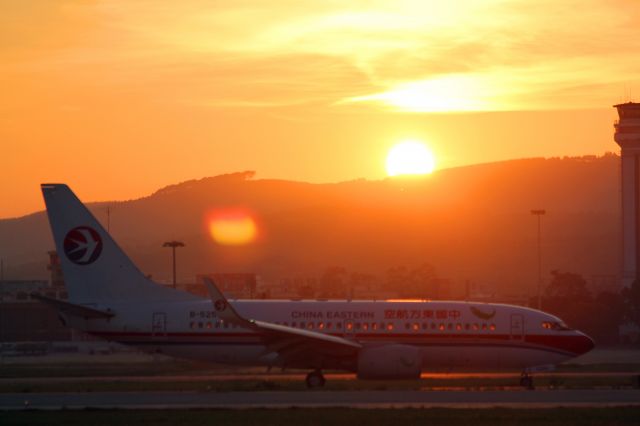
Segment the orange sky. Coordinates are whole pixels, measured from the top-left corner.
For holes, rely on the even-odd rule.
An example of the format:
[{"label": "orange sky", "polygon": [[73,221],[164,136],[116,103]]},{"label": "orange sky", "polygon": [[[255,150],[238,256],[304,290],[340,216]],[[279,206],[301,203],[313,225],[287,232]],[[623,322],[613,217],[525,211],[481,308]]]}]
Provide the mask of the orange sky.
[{"label": "orange sky", "polygon": [[633,0],[593,0],[321,1],[180,1],[0,0],[0,159],[0,217],[14,217],[44,208],[37,184],[47,181],[68,182],[85,201],[136,198],[171,183],[234,171],[256,170],[258,178],[279,178],[317,182],[383,177],[386,151],[402,139],[422,139],[435,152],[438,168],[523,157],[595,154],[617,150],[612,138],[613,103],[640,98],[640,2]]}]

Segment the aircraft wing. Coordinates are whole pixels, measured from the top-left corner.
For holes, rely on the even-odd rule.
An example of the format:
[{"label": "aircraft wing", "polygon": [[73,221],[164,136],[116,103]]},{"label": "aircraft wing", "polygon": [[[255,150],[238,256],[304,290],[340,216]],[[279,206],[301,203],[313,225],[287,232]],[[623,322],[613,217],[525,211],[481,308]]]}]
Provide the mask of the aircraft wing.
[{"label": "aircraft wing", "polygon": [[100,318],[110,318],[115,315],[113,312],[105,311],[81,305],[75,304],[41,295],[37,293],[32,293],[31,297],[44,303],[52,306],[62,313],[87,319]]},{"label": "aircraft wing", "polygon": [[269,352],[276,352],[282,361],[286,364],[294,363],[302,359],[316,359],[320,357],[338,357],[354,355],[362,346],[360,343],[340,337],[308,330],[300,329],[262,321],[244,318],[230,305],[225,297],[211,280],[205,276],[204,281],[208,289],[215,311],[221,320],[249,329],[264,336]]}]

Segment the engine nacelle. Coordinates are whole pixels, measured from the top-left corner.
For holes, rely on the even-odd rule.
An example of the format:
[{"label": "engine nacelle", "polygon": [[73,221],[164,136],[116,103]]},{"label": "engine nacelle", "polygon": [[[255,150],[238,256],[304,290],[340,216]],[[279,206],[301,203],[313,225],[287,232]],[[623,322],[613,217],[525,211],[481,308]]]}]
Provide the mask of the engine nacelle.
[{"label": "engine nacelle", "polygon": [[384,379],[388,380],[413,379],[419,379],[421,372],[421,360],[419,348],[413,346],[399,345],[388,345],[364,348],[359,353],[357,364],[357,375],[359,379],[371,380]]}]

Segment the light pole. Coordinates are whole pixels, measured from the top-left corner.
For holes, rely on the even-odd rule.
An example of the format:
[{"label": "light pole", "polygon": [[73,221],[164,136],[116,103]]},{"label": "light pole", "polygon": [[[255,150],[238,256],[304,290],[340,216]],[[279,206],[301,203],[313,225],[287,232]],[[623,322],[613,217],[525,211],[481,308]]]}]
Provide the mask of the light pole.
[{"label": "light pole", "polygon": [[179,247],[185,247],[184,243],[177,241],[173,240],[175,241],[164,242],[163,247],[170,247],[172,248],[173,268],[173,287],[175,290],[176,286],[176,248]]},{"label": "light pole", "polygon": [[538,274],[537,297],[537,307],[539,311],[541,308],[541,288],[542,284],[541,265],[541,220],[542,216],[546,214],[546,210],[542,209],[535,209],[531,210],[531,214],[537,216],[537,248]]}]

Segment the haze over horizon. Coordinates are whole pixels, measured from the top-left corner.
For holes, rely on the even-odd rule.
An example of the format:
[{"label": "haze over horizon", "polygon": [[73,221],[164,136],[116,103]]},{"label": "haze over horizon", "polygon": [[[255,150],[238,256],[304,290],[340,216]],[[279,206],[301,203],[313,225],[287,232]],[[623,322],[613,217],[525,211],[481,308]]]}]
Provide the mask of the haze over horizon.
[{"label": "haze over horizon", "polygon": [[[190,283],[198,273],[219,272],[254,272],[275,282],[284,277],[321,275],[327,267],[338,265],[352,271],[385,277],[389,268],[400,266],[414,268],[426,262],[434,267],[440,277],[450,280],[453,289],[461,290],[467,280],[488,285],[492,292],[527,294],[536,284],[536,223],[530,212],[531,207],[545,207],[542,269],[546,278],[554,270],[579,272],[596,287],[617,277],[620,255],[619,232],[619,156],[609,155],[600,157],[517,160],[441,171],[423,179],[356,180],[337,184],[310,184],[291,181],[251,179],[251,171],[171,185],[145,198],[111,204],[110,221],[104,204],[88,204],[89,208],[110,232],[139,268],[159,280],[166,280],[171,271],[164,242],[178,240],[187,244],[180,251],[179,280]],[[6,277],[17,278],[47,278],[46,253],[53,247],[46,214],[42,212],[22,218],[0,221],[0,258],[4,259]]]},{"label": "haze over horizon", "polygon": [[611,105],[640,96],[640,3],[629,0],[581,0],[528,2],[524,0],[459,1],[452,4],[430,1],[321,2],[287,1],[268,5],[253,1],[214,4],[197,0],[180,2],[74,1],[0,1],[0,91],[0,135],[4,159],[0,174],[1,218],[21,216],[44,208],[37,185],[48,181],[67,182],[84,201],[135,199],[176,182],[244,170],[256,170],[259,177],[311,182],[336,182],[360,178],[379,179],[385,176],[385,158],[390,148],[407,139],[421,140],[434,153],[436,169],[521,158],[571,156],[618,151],[612,136],[616,114]]}]

